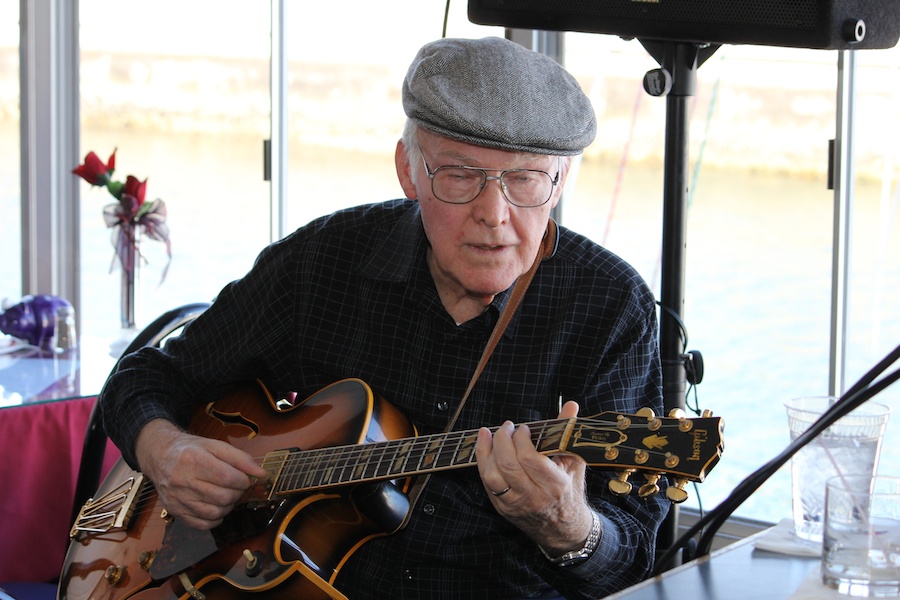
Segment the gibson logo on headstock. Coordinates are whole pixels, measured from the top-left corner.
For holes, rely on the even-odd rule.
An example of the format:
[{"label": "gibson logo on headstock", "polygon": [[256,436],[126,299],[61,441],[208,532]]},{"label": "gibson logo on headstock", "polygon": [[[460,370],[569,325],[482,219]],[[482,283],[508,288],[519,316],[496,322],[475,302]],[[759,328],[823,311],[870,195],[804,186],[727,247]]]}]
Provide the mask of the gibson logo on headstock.
[{"label": "gibson logo on headstock", "polygon": [[701,448],[708,440],[708,434],[707,430],[701,429],[694,429],[692,432],[693,441],[692,446],[692,453],[688,460],[691,461],[700,461],[701,459],[700,452]]}]

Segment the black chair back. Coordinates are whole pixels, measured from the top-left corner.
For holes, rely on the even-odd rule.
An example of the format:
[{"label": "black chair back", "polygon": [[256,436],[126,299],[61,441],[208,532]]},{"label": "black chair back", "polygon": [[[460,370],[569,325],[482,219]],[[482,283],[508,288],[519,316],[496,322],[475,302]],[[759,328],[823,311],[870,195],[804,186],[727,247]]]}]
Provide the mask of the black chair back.
[{"label": "black chair back", "polygon": [[[77,479],[70,523],[74,523],[81,509],[94,492],[98,489],[107,440],[107,436],[102,426],[101,413],[98,402],[94,406],[89,417]],[[142,330],[122,353],[124,356],[146,346],[158,347],[169,337],[199,316],[211,305],[207,302],[189,304],[167,311]]]}]

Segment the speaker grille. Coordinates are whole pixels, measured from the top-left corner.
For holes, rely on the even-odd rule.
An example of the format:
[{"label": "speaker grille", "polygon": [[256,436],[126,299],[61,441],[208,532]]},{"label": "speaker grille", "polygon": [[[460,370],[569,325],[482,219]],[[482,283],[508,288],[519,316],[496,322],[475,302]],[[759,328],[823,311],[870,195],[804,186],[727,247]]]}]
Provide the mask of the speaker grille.
[{"label": "speaker grille", "polygon": [[[752,44],[829,49],[889,48],[895,46],[900,36],[900,0],[469,0],[468,15],[473,23],[528,29],[612,34],[627,38],[704,43]],[[865,37],[860,41],[857,37],[860,23],[864,23]]]},{"label": "speaker grille", "polygon": [[553,17],[578,27],[579,23],[587,27],[583,31],[592,31],[589,20],[596,18],[650,20],[694,24],[702,23],[742,27],[762,26],[793,30],[814,30],[819,24],[819,0],[746,0],[742,1],[714,0],[515,0],[480,0],[479,4],[486,10],[502,12],[530,13],[533,18],[552,12]]}]

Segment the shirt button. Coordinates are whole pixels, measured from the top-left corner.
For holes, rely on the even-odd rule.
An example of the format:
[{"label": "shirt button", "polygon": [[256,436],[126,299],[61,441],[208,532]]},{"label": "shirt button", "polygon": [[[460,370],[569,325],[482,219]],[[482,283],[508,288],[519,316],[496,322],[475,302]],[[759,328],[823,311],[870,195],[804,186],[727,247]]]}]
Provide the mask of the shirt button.
[{"label": "shirt button", "polygon": [[449,407],[449,403],[446,401],[439,401],[436,406],[439,411],[447,411]]},{"label": "shirt button", "polygon": [[404,569],[403,574],[403,576],[405,579],[410,581],[413,580],[413,575],[412,571],[408,569]]},{"label": "shirt button", "polygon": [[432,504],[425,504],[423,507],[423,511],[426,515],[431,516],[435,514],[436,510],[435,506]]}]

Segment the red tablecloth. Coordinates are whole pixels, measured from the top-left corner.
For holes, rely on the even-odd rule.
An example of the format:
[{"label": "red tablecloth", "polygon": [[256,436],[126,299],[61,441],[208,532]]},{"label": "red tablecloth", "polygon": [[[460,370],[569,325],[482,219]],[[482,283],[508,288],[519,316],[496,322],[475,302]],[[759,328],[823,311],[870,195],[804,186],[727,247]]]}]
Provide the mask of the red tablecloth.
[{"label": "red tablecloth", "polygon": [[[0,408],[0,581],[51,581],[59,576],[68,542],[72,507],[84,436],[91,411],[96,399],[92,397],[12,407]],[[107,447],[102,475],[106,474],[120,455],[110,442]]]}]

